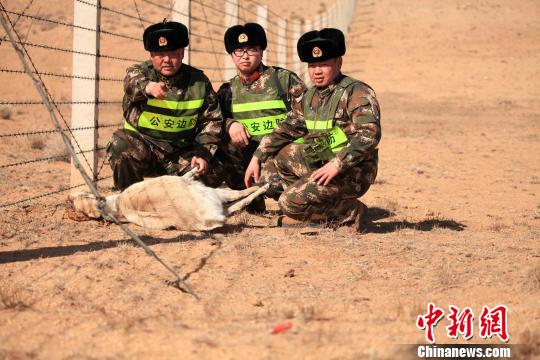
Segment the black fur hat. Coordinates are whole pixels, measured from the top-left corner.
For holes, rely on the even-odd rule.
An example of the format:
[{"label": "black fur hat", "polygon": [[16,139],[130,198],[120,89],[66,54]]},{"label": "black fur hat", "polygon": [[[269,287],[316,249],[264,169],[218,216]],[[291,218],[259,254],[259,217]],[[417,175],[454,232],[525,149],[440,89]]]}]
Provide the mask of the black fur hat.
[{"label": "black fur hat", "polygon": [[302,35],[298,41],[297,45],[297,49],[299,57],[302,62],[318,62],[344,55],[346,51],[344,33],[338,29],[332,28],[325,28],[320,31],[316,30],[308,32]]},{"label": "black fur hat", "polygon": [[174,50],[188,46],[189,40],[188,30],[186,26],[178,22],[168,22],[164,21],[156,24],[154,24],[145,29],[143,36],[143,41],[145,50],[154,52]]},{"label": "black fur hat", "polygon": [[260,46],[262,50],[265,50],[267,46],[267,39],[265,31],[262,26],[256,23],[247,23],[244,25],[237,25],[230,27],[225,33],[224,38],[225,50],[230,54],[237,48],[247,46]]}]

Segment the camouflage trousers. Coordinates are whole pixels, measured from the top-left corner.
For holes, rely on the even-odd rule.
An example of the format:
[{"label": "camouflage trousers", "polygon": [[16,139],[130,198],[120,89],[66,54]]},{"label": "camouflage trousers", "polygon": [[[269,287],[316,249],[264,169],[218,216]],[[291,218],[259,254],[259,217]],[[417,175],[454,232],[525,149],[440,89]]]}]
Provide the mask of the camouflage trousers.
[{"label": "camouflage trousers", "polygon": [[377,170],[377,158],[362,163],[358,166],[351,168],[344,173],[339,174],[326,185],[320,185],[308,179],[313,171],[308,168],[302,152],[303,144],[292,143],[286,146],[275,156],[274,161],[278,173],[285,185],[285,189],[278,201],[279,207],[284,214],[296,220],[309,221],[318,221],[335,220],[339,222],[346,222],[353,220],[358,208],[358,198],[365,194],[375,179]]},{"label": "camouflage trousers", "polygon": [[[148,140],[138,133],[123,129],[115,131],[107,147],[108,159],[113,172],[114,185],[117,189],[122,190],[137,182],[143,181],[144,177],[152,177],[164,175],[182,175],[191,170],[191,160],[195,154],[200,154],[207,151],[198,144],[189,144],[181,148],[165,144],[168,148],[164,148],[159,143]],[[217,187],[222,181],[220,169],[215,160],[210,160],[208,171],[201,176],[201,180],[206,186]]]},{"label": "camouflage trousers", "polygon": [[[241,148],[232,143],[228,137],[220,145],[216,153],[215,157],[221,168],[219,172],[225,182],[231,189],[238,190],[245,189],[244,180],[245,172],[259,143],[251,139],[247,147]],[[279,176],[273,162],[269,161],[262,166],[261,177],[259,184],[271,183],[271,191],[267,192],[266,196],[277,199],[283,190]]]}]

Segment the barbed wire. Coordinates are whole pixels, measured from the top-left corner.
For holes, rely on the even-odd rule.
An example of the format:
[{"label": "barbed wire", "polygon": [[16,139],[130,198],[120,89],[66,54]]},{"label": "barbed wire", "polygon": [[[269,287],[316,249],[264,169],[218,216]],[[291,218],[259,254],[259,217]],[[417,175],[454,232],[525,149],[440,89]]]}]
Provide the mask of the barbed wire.
[{"label": "barbed wire", "polygon": [[[94,77],[85,76],[61,73],[45,72],[34,73],[37,75],[50,76],[68,78],[73,78],[87,80],[93,80],[119,82],[123,82],[123,79],[120,78]],[[26,75],[26,72],[22,70],[2,68],[0,68],[0,72],[13,73]]]},{"label": "barbed wire", "polygon": [[[26,165],[34,163],[49,161],[55,160],[59,160],[67,158],[69,158],[69,157],[68,153],[64,155],[58,155],[49,157],[39,158],[34,159],[30,160],[22,161],[14,163],[4,164],[0,165],[0,169],[3,169],[13,167]],[[77,155],[83,155],[90,152],[97,151],[105,149],[105,147],[96,147],[95,149],[85,150],[74,153]]]},{"label": "barbed wire", "polygon": [[[90,6],[98,8],[102,10],[116,14],[122,16],[133,19],[138,20],[142,22],[149,23],[153,23],[153,22],[147,19],[142,18],[142,17],[129,14],[119,10],[104,6],[100,4],[99,5],[87,2],[88,1],[80,0],[76,0],[77,2]],[[136,4],[135,2],[135,5],[138,13],[138,8]]]},{"label": "barbed wire", "polygon": [[[67,187],[63,187],[59,190],[49,192],[40,194],[35,196],[24,198],[13,202],[9,202],[0,204],[0,209],[9,207],[21,204],[27,202],[58,194],[65,192],[69,190],[75,189],[87,185],[84,183],[80,184]],[[97,182],[99,182],[113,177],[111,176],[105,176],[107,177],[102,177],[95,180]]]},{"label": "barbed wire", "polygon": [[[217,11],[221,14],[236,17],[239,15],[226,12],[221,9],[216,8],[197,0],[191,0],[192,2],[200,4],[203,9],[206,8],[216,11]],[[282,29],[286,30],[286,26],[285,28],[279,25],[279,23],[272,21],[267,19],[268,22],[275,25],[279,28]],[[267,33],[279,36],[279,34],[270,30],[271,29],[265,29]],[[237,5],[244,10],[253,14],[258,15],[256,12],[252,12],[251,10],[245,10],[245,6]],[[297,39],[295,39],[285,36],[284,39],[294,41]],[[278,43],[268,39],[268,43],[271,43],[279,45]],[[219,24],[220,27],[223,27],[223,24]],[[257,3],[255,4],[259,5],[261,4]]]},{"label": "barbed wire", "polygon": [[[27,64],[29,71],[34,73],[29,73],[29,76],[36,75],[37,79],[33,79],[40,82],[41,88],[50,101],[52,106],[51,110],[57,112],[73,138],[73,141],[77,147],[81,152],[82,156],[85,161],[88,168],[91,168],[90,164],[88,160],[82,151],[82,148],[74,136],[69,129],[69,126],[65,118],[59,108],[56,104],[52,95],[39,74],[39,72],[26,47],[23,45],[20,46],[20,49],[16,49],[15,43],[15,39],[10,37],[10,39],[15,48],[16,52],[18,51],[18,53],[22,60],[25,56],[30,65]],[[23,42],[18,32],[14,27],[12,22],[5,8],[1,2],[0,4],[0,10],[4,12],[5,18],[1,20],[6,22],[10,25],[15,37],[18,39],[17,42]],[[7,34],[9,35],[9,29],[5,28]],[[35,82],[36,86],[38,84]],[[4,23],[3,26],[6,26]]]},{"label": "barbed wire", "polygon": [[[26,12],[30,7],[33,3],[34,0],[30,0],[29,2],[22,11],[22,14],[25,14]],[[18,16],[16,20],[13,22],[13,26],[15,29],[15,27],[22,16]],[[4,41],[9,37],[6,35],[0,39],[0,45],[1,45],[3,41]]]},{"label": "barbed wire", "polygon": [[[89,28],[72,24],[62,21],[39,16],[25,14],[32,1],[20,12],[1,9],[6,13],[18,16],[17,21],[22,18],[26,18],[34,20],[47,22],[70,27],[133,40],[141,41],[141,39],[129,35],[96,29]],[[194,52],[214,55],[216,63],[220,64],[216,56],[225,54],[215,50],[213,41],[216,40],[210,28],[214,26],[224,28],[223,24],[209,20],[204,11],[204,19],[191,15],[192,20],[205,23],[209,29],[208,34],[203,34],[196,32],[189,33],[194,37],[212,41],[211,50],[195,47],[190,50]],[[65,52],[137,63],[143,62],[144,60],[101,54],[96,54],[42,44],[38,44],[25,41],[17,41],[20,45],[47,49],[48,50]],[[99,1],[97,5],[84,0],[75,0],[78,2],[89,6],[93,6],[110,13],[138,21],[143,28],[145,23],[151,24],[154,22],[141,16],[136,0],[133,0],[137,16],[112,7],[103,6]],[[122,82],[123,79],[111,77],[94,77],[72,74],[35,71],[36,75],[66,78],[74,78],[86,80],[96,80],[116,82]],[[60,131],[55,129],[41,130],[4,134],[0,134],[0,138],[51,134]],[[123,102],[119,100],[109,101],[54,101],[58,105],[91,104],[105,105],[110,104],[118,105]],[[27,100],[0,100],[0,105],[43,105],[43,101]],[[75,128],[66,127],[64,130],[76,131],[89,130],[93,128],[109,128],[121,126],[121,122],[117,124],[107,124]],[[189,15],[179,11],[162,5],[152,0],[139,0],[156,7],[185,16]],[[193,3],[199,4],[205,8],[227,15],[239,15],[237,14],[228,14],[213,4],[206,4],[201,0],[192,0]],[[64,156],[57,156],[4,165],[0,168],[15,166],[35,162],[53,160]],[[217,66],[201,66],[198,68],[209,71],[233,70],[237,68],[221,67]],[[258,15],[252,8],[236,3],[242,12]],[[270,17],[266,20],[278,29],[287,29],[288,25],[284,27]],[[0,72],[24,74],[24,71],[14,69],[0,68]],[[267,7],[269,13],[277,18],[283,17]],[[284,45],[288,52],[292,47],[288,41]],[[214,83],[226,81],[225,79],[210,79]],[[363,71],[360,69],[346,71],[355,74]],[[275,31],[267,30],[267,33],[278,35]],[[297,40],[285,35],[286,40]],[[269,40],[268,43],[281,45],[274,41]],[[76,154],[83,154],[91,150],[86,150]],[[99,168],[102,169],[105,162],[104,160]],[[304,68],[300,74],[306,73]],[[96,149],[103,150],[104,146]],[[255,5],[262,5],[256,1]],[[225,0],[225,2],[234,3],[230,1]],[[352,62],[346,64],[356,64]],[[360,46],[364,48],[369,46]]]},{"label": "barbed wire", "polygon": [[67,23],[62,21],[44,18],[37,16],[24,14],[4,9],[3,12],[10,14],[28,18],[39,21],[52,23],[58,25],[89,31],[96,32],[108,35],[122,38],[132,40],[139,41],[140,39],[128,35],[122,34],[100,29],[94,29],[78,25]]},{"label": "barbed wire", "polygon": [[[42,135],[54,133],[58,133],[61,131],[68,131],[67,127],[62,129],[63,130],[53,129],[40,130],[32,131],[20,132],[12,133],[0,134],[0,138],[15,137],[25,136],[38,135]],[[98,125],[92,126],[80,127],[70,128],[71,131],[79,131],[86,130],[104,128],[119,127],[124,123],[122,122],[119,123]]]},{"label": "barbed wire", "polygon": [[133,1],[136,11],[138,19],[143,30],[143,31],[145,30],[145,26],[144,25],[143,20],[139,11],[139,9],[136,0],[133,0]]},{"label": "barbed wire", "polygon": [[122,61],[127,61],[139,63],[145,61],[143,60],[130,58],[126,58],[108,55],[102,54],[97,54],[80,51],[70,49],[51,46],[46,45],[42,44],[37,44],[25,41],[21,41],[15,41],[15,43],[25,46],[35,47],[64,52],[84,55],[97,57],[101,58],[105,58]]},{"label": "barbed wire", "polygon": [[[120,104],[123,102],[120,100],[110,101],[102,100],[97,101],[56,101],[56,105],[62,105],[85,104],[96,104],[101,105],[99,104],[107,105],[116,104]],[[0,100],[0,105],[13,105],[17,106],[22,105],[44,105],[42,100],[17,100],[13,101],[7,100]]]}]

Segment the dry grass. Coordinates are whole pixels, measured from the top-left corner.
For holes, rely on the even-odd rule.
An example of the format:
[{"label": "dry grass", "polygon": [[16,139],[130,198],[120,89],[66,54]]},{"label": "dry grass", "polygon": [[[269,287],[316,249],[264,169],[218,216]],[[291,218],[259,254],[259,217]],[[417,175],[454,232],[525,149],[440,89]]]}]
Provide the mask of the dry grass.
[{"label": "dry grass", "polygon": [[0,118],[6,120],[8,120],[12,118],[13,112],[11,108],[6,106],[0,108]]},{"label": "dry grass", "polygon": [[[54,136],[49,138],[46,142],[46,147],[47,156],[52,157],[59,157],[58,161],[59,160],[69,162],[70,158],[69,153],[63,141],[60,136]],[[76,148],[76,152],[81,151]]]},{"label": "dry grass", "polygon": [[457,275],[452,267],[449,263],[445,261],[439,267],[436,272],[437,282],[442,288],[449,289],[454,287],[457,282]]},{"label": "dry grass", "polygon": [[540,265],[538,265],[533,267],[529,270],[526,282],[531,284],[532,288],[535,290],[540,290]]},{"label": "dry grass", "polygon": [[512,354],[517,359],[529,359],[534,358],[540,354],[540,333],[538,330],[534,330],[526,329],[525,331],[521,332],[516,343],[520,345],[516,346]]},{"label": "dry grass", "polygon": [[508,225],[505,224],[501,222],[493,222],[487,226],[487,229],[492,232],[500,232],[508,228]]},{"label": "dry grass", "polygon": [[47,146],[42,138],[36,138],[31,140],[30,145],[31,149],[38,150],[42,150]]},{"label": "dry grass", "polygon": [[29,295],[24,292],[19,288],[14,287],[9,285],[2,285],[0,288],[0,307],[7,309],[22,310],[30,308],[34,303],[35,301],[29,297]]}]

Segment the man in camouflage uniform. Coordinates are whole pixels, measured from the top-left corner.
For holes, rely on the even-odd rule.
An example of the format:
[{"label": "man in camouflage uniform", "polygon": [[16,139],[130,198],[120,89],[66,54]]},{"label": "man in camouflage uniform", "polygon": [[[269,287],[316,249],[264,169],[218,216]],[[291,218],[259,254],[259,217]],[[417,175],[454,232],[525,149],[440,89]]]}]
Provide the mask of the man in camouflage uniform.
[{"label": "man in camouflage uniform", "polygon": [[162,22],[149,27],[144,31],[143,40],[145,49],[150,52],[150,60],[129,67],[124,82],[125,93],[123,102],[124,128],[115,132],[107,148],[112,169],[115,188],[122,190],[134,183],[142,181],[144,176],[181,175],[197,166],[202,179],[207,185],[216,186],[218,182],[213,180],[213,157],[219,141],[223,122],[217,96],[208,78],[198,69],[182,63],[185,47],[189,44],[188,29],[180,22]]},{"label": "man in camouflage uniform", "polygon": [[288,114],[287,118],[277,126],[273,133],[262,139],[245,174],[245,182],[248,187],[252,179],[259,180],[260,164],[273,157],[279,173],[286,187],[278,202],[280,208],[285,216],[281,219],[283,224],[291,224],[306,221],[314,222],[332,220],[340,224],[353,224],[360,231],[361,219],[367,207],[357,199],[366,192],[374,181],[377,173],[378,155],[377,146],[381,138],[380,115],[379,105],[374,90],[366,84],[342,74],[340,70],[345,52],[344,34],[339,29],[323,29],[304,34],[298,41],[297,48],[300,59],[308,64],[308,71],[314,86],[305,94],[300,109]]},{"label": "man in camouflage uniform", "polygon": [[[295,73],[282,68],[267,66],[262,63],[263,53],[267,46],[267,38],[264,30],[258,23],[248,23],[231,27],[225,32],[224,39],[225,47],[238,71],[237,75],[228,82],[224,83],[217,92],[224,120],[224,137],[216,155],[224,169],[223,175],[225,181],[230,188],[239,190],[244,188],[244,174],[254,152],[262,138],[273,131],[277,124],[283,120],[289,110],[299,108],[303,94],[307,89],[304,83]],[[248,207],[248,211],[261,212],[265,209],[264,200],[261,196]],[[269,179],[276,173],[275,168],[267,165],[263,174]]]}]

